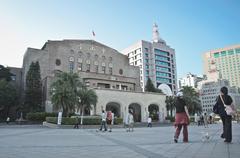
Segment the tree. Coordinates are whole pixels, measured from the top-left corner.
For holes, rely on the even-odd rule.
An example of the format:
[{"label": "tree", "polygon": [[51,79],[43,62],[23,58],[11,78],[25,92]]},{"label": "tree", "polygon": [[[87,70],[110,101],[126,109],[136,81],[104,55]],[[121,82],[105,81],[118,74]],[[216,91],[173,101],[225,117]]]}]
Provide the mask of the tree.
[{"label": "tree", "polygon": [[77,93],[81,88],[82,90],[82,84],[77,74],[75,73],[70,73],[62,72],[57,74],[57,79],[51,84],[51,88],[50,92],[51,96],[51,100],[54,106],[58,109],[62,109],[63,111],[63,116],[69,116],[70,113],[74,112],[76,107],[75,106],[79,99],[77,95]]},{"label": "tree", "polygon": [[170,110],[170,116],[173,117],[173,111],[175,108],[175,99],[177,99],[173,96],[166,96],[166,101],[165,99],[166,107],[167,111],[169,112]]},{"label": "tree", "polygon": [[11,74],[9,69],[4,67],[3,65],[0,65],[0,80],[3,79],[5,79],[7,81],[11,81],[11,78],[12,74]]},{"label": "tree", "polygon": [[163,92],[159,89],[154,87],[154,86],[150,78],[148,78],[145,88],[145,91],[150,92],[162,93]]},{"label": "tree", "polygon": [[39,62],[32,62],[29,69],[27,73],[26,80],[25,100],[24,104],[27,109],[25,110],[28,112],[34,112],[41,111],[43,110],[42,105],[42,90],[41,79]]},{"label": "tree", "polygon": [[189,112],[190,114],[194,114],[198,112],[201,112],[202,110],[201,104],[200,102],[198,93],[194,90],[195,89],[189,86],[184,86],[182,90],[181,90],[183,93],[183,98],[185,101],[188,107]]},{"label": "tree", "polygon": [[95,106],[97,102],[98,98],[94,90],[90,89],[85,88],[87,87],[82,87],[84,88],[79,89],[77,95],[79,97],[79,101],[77,105],[78,109],[79,111],[80,109],[81,119],[81,124],[82,124],[84,112],[84,109],[87,108],[91,109],[91,105],[94,105]]},{"label": "tree", "polygon": [[10,84],[10,83],[3,79],[1,80],[0,81],[0,111],[1,111],[4,113],[0,115],[3,117],[3,118],[9,116],[9,112],[11,107],[15,106],[17,102],[17,92],[15,87]]}]

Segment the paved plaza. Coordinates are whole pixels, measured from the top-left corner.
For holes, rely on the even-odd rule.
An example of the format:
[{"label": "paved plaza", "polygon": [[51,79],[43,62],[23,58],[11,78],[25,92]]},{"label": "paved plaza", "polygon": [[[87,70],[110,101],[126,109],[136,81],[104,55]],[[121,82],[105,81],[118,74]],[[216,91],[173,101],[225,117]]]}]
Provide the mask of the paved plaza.
[{"label": "paved plaza", "polygon": [[[174,126],[164,127],[142,128],[136,128],[134,132],[127,132],[122,128],[114,129],[112,133],[106,132],[98,132],[94,129],[52,129],[36,125],[21,125],[0,126],[0,158],[86,158],[109,158],[113,157],[126,158],[147,158],[145,157],[154,158],[192,158],[240,158],[240,124],[235,123],[233,126],[233,142],[229,144],[224,143],[220,137],[221,129],[221,124],[217,124],[211,125],[207,130],[202,126],[189,126],[189,143],[182,143],[181,136],[178,144],[174,143],[173,140]],[[202,141],[202,134],[208,130],[211,138],[207,141]]]}]

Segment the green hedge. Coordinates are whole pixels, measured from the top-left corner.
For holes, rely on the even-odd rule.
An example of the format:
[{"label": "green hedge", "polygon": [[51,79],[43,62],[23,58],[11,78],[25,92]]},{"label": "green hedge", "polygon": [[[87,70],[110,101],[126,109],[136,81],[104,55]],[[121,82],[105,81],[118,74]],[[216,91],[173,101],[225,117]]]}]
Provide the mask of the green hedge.
[{"label": "green hedge", "polygon": [[[98,125],[102,122],[101,121],[100,117],[85,117],[87,118],[83,118],[83,125]],[[62,120],[62,125],[73,125],[77,123],[77,120],[80,124],[80,119],[81,119],[80,117],[76,118],[75,116],[75,118],[71,118],[63,117]],[[47,122],[57,124],[57,117],[46,117],[46,120]],[[123,120],[122,118],[116,118],[114,122],[114,124],[122,124]]]},{"label": "green hedge", "polygon": [[164,119],[169,120],[172,122],[175,122],[175,117],[173,116],[174,117],[168,116]]},{"label": "green hedge", "polygon": [[27,113],[26,118],[28,119],[26,120],[33,121],[37,121],[42,122],[46,120],[46,117],[55,117],[59,114],[55,113],[51,113],[41,112],[37,112],[35,113]]}]

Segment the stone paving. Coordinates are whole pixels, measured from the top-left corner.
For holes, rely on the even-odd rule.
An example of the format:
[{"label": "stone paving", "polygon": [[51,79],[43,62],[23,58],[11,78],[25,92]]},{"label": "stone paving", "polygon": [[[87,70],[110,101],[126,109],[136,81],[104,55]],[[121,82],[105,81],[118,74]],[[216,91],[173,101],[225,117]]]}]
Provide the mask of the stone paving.
[{"label": "stone paving", "polygon": [[[221,124],[210,125],[208,129],[196,126],[189,126],[189,143],[182,143],[182,136],[177,144],[173,142],[173,135],[175,130],[173,126],[165,127],[141,128],[137,128],[132,132],[128,132],[124,129],[113,129],[113,132],[98,132],[94,129],[52,129],[39,126],[20,125],[0,126],[0,158],[86,158],[112,158],[110,157],[119,158],[169,158],[240,158],[240,124],[233,123],[233,142],[229,144],[224,143],[220,137],[221,129]],[[207,130],[210,134],[210,138],[207,142],[202,140],[202,136]]]}]

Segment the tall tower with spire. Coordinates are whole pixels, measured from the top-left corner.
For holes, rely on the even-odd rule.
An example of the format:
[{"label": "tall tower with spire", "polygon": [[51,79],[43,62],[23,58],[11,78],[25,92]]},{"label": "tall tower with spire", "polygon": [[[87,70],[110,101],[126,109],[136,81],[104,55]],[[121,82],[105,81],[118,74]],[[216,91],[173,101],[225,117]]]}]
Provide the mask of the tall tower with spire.
[{"label": "tall tower with spire", "polygon": [[155,23],[154,23],[152,31],[152,41],[158,43],[166,44],[166,42],[164,40],[160,38],[158,29],[158,25]]},{"label": "tall tower with spire", "polygon": [[141,40],[136,43],[132,45],[131,45],[122,51],[123,53],[124,54],[128,56],[130,65],[138,66],[140,69],[140,83],[143,90],[144,91],[147,80],[150,78],[155,86],[157,88],[161,89],[165,94],[169,95],[176,94],[177,90],[177,76],[176,65],[175,50],[166,44],[166,42],[162,39],[160,37],[157,24],[155,23],[154,22],[152,29],[152,39],[151,41],[147,41]]}]

